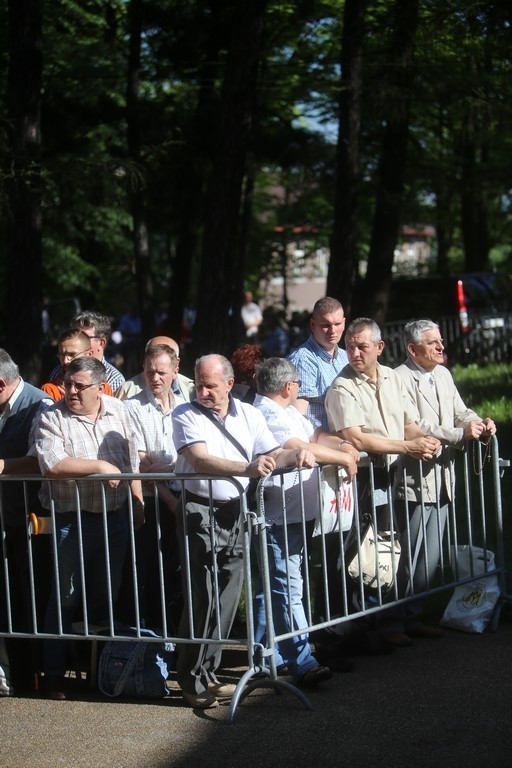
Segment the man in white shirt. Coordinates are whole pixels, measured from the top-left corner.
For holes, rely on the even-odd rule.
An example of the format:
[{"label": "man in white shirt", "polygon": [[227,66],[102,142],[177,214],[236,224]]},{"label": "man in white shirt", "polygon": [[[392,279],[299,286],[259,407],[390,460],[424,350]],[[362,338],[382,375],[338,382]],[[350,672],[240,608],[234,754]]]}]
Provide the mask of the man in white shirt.
[{"label": "man in white shirt", "polygon": [[252,292],[246,291],[244,294],[244,301],[241,308],[241,316],[246,332],[246,337],[252,341],[254,341],[258,334],[261,325],[263,321],[263,316],[260,307],[254,302]]},{"label": "man in white shirt", "polygon": [[[155,481],[143,483],[145,507],[145,523],[135,536],[139,609],[139,613],[146,626],[157,630],[164,629],[164,620],[168,634],[178,622],[181,605],[181,586],[179,572],[179,560],[174,513],[177,508],[177,500],[168,482],[156,482],[159,502],[157,509],[155,498]],[[185,402],[183,398],[172,391],[178,370],[178,359],[174,350],[166,344],[156,344],[146,348],[143,365],[145,386],[139,393],[124,401],[133,421],[140,461],[140,472],[156,473],[173,471],[177,456],[173,440],[172,413],[175,407]],[[121,590],[121,598],[126,615],[126,621],[134,623],[133,589],[130,589],[133,572],[132,558],[127,558],[124,576],[127,588]],[[164,592],[162,596],[160,586],[160,564],[162,568]],[[167,612],[162,616],[162,598]]]},{"label": "man in white shirt", "polygon": [[[310,472],[301,472],[297,472],[275,477],[265,488],[265,518],[274,628],[279,635],[308,626],[303,603],[303,584],[302,573],[305,543],[303,539],[302,502],[309,548],[315,519],[320,513],[321,502],[318,492],[318,478]],[[269,358],[258,367],[256,373],[257,395],[254,404],[263,414],[270,430],[283,448],[302,448],[311,450],[318,462],[338,465],[345,469],[348,483],[357,472],[356,462],[359,457],[357,451],[337,437],[315,429],[295,406],[300,383],[295,366],[284,358]],[[285,664],[300,684],[311,686],[331,677],[331,670],[317,662],[305,634],[280,641],[276,664]],[[261,582],[255,596],[255,642],[264,642],[266,625]],[[284,514],[282,500],[282,484],[285,488],[286,518]],[[291,606],[288,599],[288,583],[290,587]]]},{"label": "man in white shirt", "polygon": [[[189,612],[192,616],[195,635],[204,638],[228,637],[236,612],[243,581],[242,525],[239,493],[235,485],[222,477],[234,477],[246,490],[251,478],[259,478],[272,472],[276,466],[313,466],[314,458],[310,452],[300,449],[282,450],[268,428],[262,414],[252,406],[231,397],[234,375],[230,362],[222,356],[213,354],[198,358],[195,369],[196,401],[177,407],[173,413],[173,439],[178,452],[176,472],[220,476],[218,480],[191,478],[184,481],[186,521],[178,514],[178,532],[183,549],[181,561],[190,564],[190,584],[185,584],[184,593],[186,603],[190,588],[192,605],[185,605],[179,636],[190,637]],[[199,644],[179,644],[177,676],[186,703],[192,707],[204,709],[216,706],[219,698],[230,698],[235,686],[221,683],[215,675],[221,661],[222,646],[218,642]],[[219,595],[215,595],[216,573],[218,577]],[[220,606],[220,617],[215,609],[215,596]],[[212,530],[216,536],[213,548],[211,538]]]}]

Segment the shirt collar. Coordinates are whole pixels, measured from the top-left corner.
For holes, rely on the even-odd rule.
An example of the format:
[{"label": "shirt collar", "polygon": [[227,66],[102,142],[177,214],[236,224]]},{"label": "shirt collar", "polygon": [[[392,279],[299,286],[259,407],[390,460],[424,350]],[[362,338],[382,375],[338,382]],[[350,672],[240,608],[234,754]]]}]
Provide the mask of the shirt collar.
[{"label": "shirt collar", "polygon": [[9,399],[6,403],[4,409],[0,415],[1,420],[4,421],[7,419],[13,407],[17,400],[20,396],[23,390],[24,386],[24,381],[20,376],[19,382],[15,389],[12,393]]},{"label": "shirt collar", "polygon": [[227,415],[233,416],[237,416],[238,412],[238,403],[237,399],[230,393],[229,394],[229,402]]},{"label": "shirt collar", "polygon": [[310,335],[309,340],[309,345],[313,352],[324,359],[325,361],[332,362],[336,361],[340,353],[340,349],[338,345],[335,348],[334,352],[332,356],[316,341],[313,335]]},{"label": "shirt collar", "polygon": [[352,376],[356,381],[368,383],[371,385],[376,386],[385,379],[389,378],[390,372],[389,368],[378,363],[377,364],[377,382],[373,381],[370,377],[363,373],[359,373],[352,368],[349,363],[346,367],[351,371]]},{"label": "shirt collar", "polygon": [[433,372],[433,369],[432,371],[428,371],[414,361],[411,361],[413,365],[424,377],[428,379]]}]

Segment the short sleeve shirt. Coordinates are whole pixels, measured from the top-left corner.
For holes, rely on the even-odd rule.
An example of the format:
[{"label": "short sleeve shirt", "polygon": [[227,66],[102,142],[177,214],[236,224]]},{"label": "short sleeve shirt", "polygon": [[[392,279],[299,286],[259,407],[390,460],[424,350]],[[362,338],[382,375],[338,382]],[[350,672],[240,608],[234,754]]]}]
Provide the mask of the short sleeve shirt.
[{"label": "short sleeve shirt", "polygon": [[[65,458],[100,459],[113,464],[123,473],[138,473],[139,460],[136,445],[136,439],[130,415],[122,401],[103,395],[100,411],[95,422],[69,411],[64,401],[58,402],[42,413],[35,432],[35,444],[30,454],[37,456],[41,472],[44,475]],[[76,485],[79,489],[81,509],[91,512],[102,512],[104,490],[106,510],[118,509],[126,500],[129,490],[128,481],[124,481],[115,489],[108,488],[106,484],[98,480],[80,479],[75,484],[75,480],[60,480],[42,483],[41,502],[45,508],[50,508],[53,496],[56,511],[61,512],[77,510]]]},{"label": "short sleeve shirt", "polygon": [[[258,395],[254,402],[255,407],[261,411],[269,428],[281,447],[285,446],[289,439],[294,437],[308,443],[315,430],[311,424],[293,405],[283,408],[270,398],[264,397]],[[299,472],[296,470],[282,475],[278,474],[265,484],[265,518],[268,523],[284,523],[282,496],[282,489],[285,489],[286,522],[291,523],[301,521],[301,504],[299,480]],[[300,475],[303,491],[305,519],[309,520],[317,517],[319,508],[318,485],[312,470],[301,470]]]},{"label": "short sleeve shirt", "polygon": [[378,365],[378,375],[376,384],[363,374],[357,374],[350,365],[347,365],[333,382],[327,393],[325,402],[329,429],[335,431],[357,426],[365,433],[396,440],[404,440],[404,428],[406,424],[419,421],[419,415],[415,407],[411,402],[401,377],[389,367]]},{"label": "short sleeve shirt", "polygon": [[[232,461],[252,461],[259,455],[272,452],[280,446],[268,428],[263,415],[257,409],[230,396],[229,411],[220,430],[208,416],[204,414],[191,403],[178,406],[173,412],[173,438],[178,454],[175,470],[176,474],[196,472],[193,467],[182,453],[184,449],[199,443],[205,444],[209,453],[214,456]],[[238,497],[236,486],[228,481],[220,479],[211,481],[212,497],[217,500],[227,500]],[[204,497],[209,497],[209,480],[192,479],[184,481],[185,488],[191,492]],[[246,456],[242,455],[235,445],[220,431],[224,428],[233,436],[245,451]],[[236,477],[237,481],[246,489],[249,483],[249,477]]]},{"label": "short sleeve shirt", "polygon": [[[151,460],[170,464],[176,462],[177,454],[173,440],[172,417],[172,411],[165,412],[150,390],[145,389],[136,395],[124,401],[127,408],[132,418],[137,438],[137,450],[148,454]],[[181,397],[175,396],[175,407],[184,402]]]},{"label": "short sleeve shirt", "polygon": [[332,356],[316,342],[312,335],[308,340],[291,353],[288,358],[296,368],[301,382],[298,395],[308,400],[307,417],[316,429],[320,427],[327,432],[328,424],[325,408],[325,395],[331,383],[348,362],[347,354],[341,347],[337,348]]}]

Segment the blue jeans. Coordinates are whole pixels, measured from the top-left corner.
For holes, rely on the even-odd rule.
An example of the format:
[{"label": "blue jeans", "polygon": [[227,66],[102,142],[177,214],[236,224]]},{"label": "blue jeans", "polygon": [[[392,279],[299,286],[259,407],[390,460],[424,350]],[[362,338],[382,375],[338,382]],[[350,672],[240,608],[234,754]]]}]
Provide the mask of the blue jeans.
[{"label": "blue jeans", "polygon": [[[45,617],[45,633],[59,634],[59,603],[62,621],[62,633],[67,634],[71,632],[75,611],[82,601],[83,596],[77,516],[76,512],[56,514],[59,586],[54,577]],[[86,585],[87,620],[91,623],[103,621],[109,617],[109,586],[102,514],[81,512],[81,529],[83,552],[83,565]],[[128,537],[128,526],[126,509],[107,512],[108,549],[110,566],[111,601],[115,602],[120,585]],[[66,671],[66,640],[45,640],[44,645],[44,671],[46,675],[64,675]]]},{"label": "blue jeans", "polygon": [[[276,636],[308,626],[303,603],[303,581],[302,574],[304,547],[302,523],[293,523],[286,526],[274,524],[267,527],[267,547],[274,629]],[[279,641],[278,648],[274,648],[276,665],[285,664],[296,678],[300,678],[309,670],[319,664],[312,653],[307,634],[303,634]],[[264,599],[261,577],[259,574],[256,584],[256,592],[254,600],[255,641],[266,645],[266,623]],[[288,578],[290,587],[291,610],[289,605]],[[286,558],[286,539],[288,546],[288,558]]]}]

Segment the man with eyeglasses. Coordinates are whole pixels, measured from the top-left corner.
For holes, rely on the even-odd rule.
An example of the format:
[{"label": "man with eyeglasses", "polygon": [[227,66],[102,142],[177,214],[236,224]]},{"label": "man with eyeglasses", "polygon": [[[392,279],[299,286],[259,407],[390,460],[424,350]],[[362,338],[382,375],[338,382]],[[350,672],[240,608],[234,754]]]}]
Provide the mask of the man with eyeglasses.
[{"label": "man with eyeglasses", "polygon": [[[91,346],[91,355],[101,362],[105,368],[105,382],[110,385],[114,394],[122,387],[125,382],[125,378],[119,370],[105,359],[105,351],[111,332],[111,324],[109,318],[95,311],[81,311],[73,316],[70,323],[70,328],[76,328],[82,331],[89,337]],[[50,375],[50,381],[62,379],[64,375],[62,360],[61,363],[53,369]]]},{"label": "man with eyeglasses", "polygon": [[[100,623],[109,618],[109,597],[114,607],[120,583],[129,532],[129,509],[133,511],[135,529],[144,523],[144,506],[140,481],[78,479],[93,474],[137,473],[139,464],[135,434],[129,412],[121,401],[104,394],[105,367],[93,356],[76,358],[68,365],[64,377],[64,399],[50,407],[41,417],[36,429],[35,444],[31,452],[37,457],[42,475],[52,482],[43,482],[40,499],[46,509],[55,509],[56,516],[59,586],[54,580],[45,618],[45,632],[55,634],[59,632],[59,616],[61,616],[63,633],[70,633],[74,613],[82,598],[83,588],[80,565],[82,555],[87,584],[87,619],[89,623]],[[49,640],[44,643],[43,667],[45,675],[44,689],[51,698],[65,699],[64,678],[66,668],[65,642]],[[107,541],[109,557],[107,562],[105,555]],[[82,541],[82,553],[79,547],[79,536]],[[108,531],[105,543],[104,525]]]},{"label": "man with eyeglasses", "polygon": [[[307,628],[307,623],[303,601],[303,586],[304,550],[310,547],[314,524],[321,506],[318,489],[318,478],[310,470],[300,473],[296,472],[275,477],[265,488],[265,519],[273,618],[276,634],[284,635],[296,629]],[[255,407],[263,413],[266,423],[279,445],[285,449],[301,449],[310,450],[318,462],[343,466],[348,482],[357,472],[356,462],[359,458],[358,452],[335,436],[314,428],[295,406],[300,385],[295,366],[286,359],[274,357],[264,361],[256,370],[256,382],[258,393],[254,402]],[[279,642],[279,649],[275,648],[277,665],[284,664],[301,685],[313,686],[331,677],[331,670],[319,662],[312,652],[306,633]],[[255,641],[265,643],[266,621],[262,584],[259,578],[254,602],[255,626]],[[306,537],[303,536],[302,504],[304,512]],[[286,515],[283,508],[282,493],[284,489],[286,504]]]},{"label": "man with eyeglasses", "polygon": [[[61,333],[58,339],[57,344],[58,351],[57,356],[60,362],[62,374],[56,378],[44,383],[40,388],[44,392],[56,402],[60,400],[64,397],[65,391],[63,381],[65,372],[68,366],[71,362],[79,357],[87,357],[92,355],[92,351],[91,342],[89,336],[80,329],[72,328]],[[112,395],[112,388],[106,381],[104,384],[104,394]]]}]

